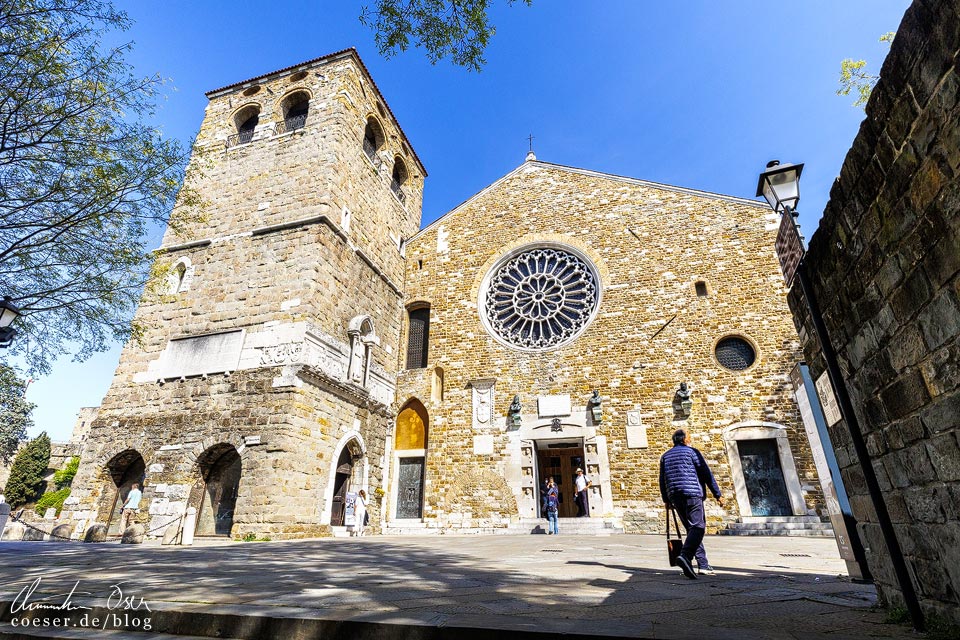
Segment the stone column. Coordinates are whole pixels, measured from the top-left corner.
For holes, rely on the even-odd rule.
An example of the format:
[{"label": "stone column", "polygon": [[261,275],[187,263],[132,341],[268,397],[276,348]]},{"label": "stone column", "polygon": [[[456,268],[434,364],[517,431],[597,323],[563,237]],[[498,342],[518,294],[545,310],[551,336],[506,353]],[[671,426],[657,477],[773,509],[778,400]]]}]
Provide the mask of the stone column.
[{"label": "stone column", "polygon": [[188,507],[183,522],[183,532],[181,545],[191,546],[193,542],[195,528],[196,526],[197,511],[195,507]]}]

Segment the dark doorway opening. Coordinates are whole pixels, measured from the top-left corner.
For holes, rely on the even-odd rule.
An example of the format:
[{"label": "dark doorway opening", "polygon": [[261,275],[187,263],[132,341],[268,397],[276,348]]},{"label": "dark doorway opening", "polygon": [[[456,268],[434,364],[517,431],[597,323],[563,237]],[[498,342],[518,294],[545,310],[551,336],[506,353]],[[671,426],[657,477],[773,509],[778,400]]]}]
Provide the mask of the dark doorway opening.
[{"label": "dark doorway opening", "polygon": [[344,526],[345,516],[345,508],[346,494],[348,490],[353,470],[352,454],[349,448],[345,446],[338,459],[334,482],[334,491],[331,510],[331,526]]},{"label": "dark doorway opening", "polygon": [[[547,478],[552,476],[558,487],[560,500],[559,509],[559,517],[576,517],[577,513],[575,481],[577,467],[586,470],[584,463],[584,454],[582,440],[544,443],[537,442],[538,475],[539,488],[542,494]],[[538,501],[538,511],[541,517],[546,516],[543,512],[543,495]]]},{"label": "dark doorway opening", "polygon": [[759,439],[757,440],[738,440],[737,445],[745,483],[753,516],[788,516],[793,514],[780,462],[777,440],[773,439]]},{"label": "dark doorway opening", "polygon": [[133,450],[128,450],[114,457],[107,466],[114,484],[115,488],[108,518],[108,535],[116,535],[120,533],[119,528],[122,508],[134,483],[138,484],[142,490],[145,477],[145,464],[141,455]]},{"label": "dark doorway opening", "polygon": [[206,457],[211,462],[201,462],[204,484],[204,489],[198,514],[196,532],[196,536],[230,536],[232,529],[242,469],[241,459],[235,448],[231,446],[229,448],[213,451]]}]

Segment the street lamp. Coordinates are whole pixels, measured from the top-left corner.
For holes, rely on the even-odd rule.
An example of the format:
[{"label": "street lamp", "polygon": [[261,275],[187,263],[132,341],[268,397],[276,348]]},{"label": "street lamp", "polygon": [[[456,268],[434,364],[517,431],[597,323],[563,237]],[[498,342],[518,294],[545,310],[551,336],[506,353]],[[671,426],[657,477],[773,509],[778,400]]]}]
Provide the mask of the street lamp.
[{"label": "street lamp", "polygon": [[799,180],[804,164],[797,165],[789,163],[781,165],[778,160],[772,160],[767,165],[767,170],[760,174],[756,196],[763,196],[774,210],[779,213],[786,211],[794,212],[799,198]]},{"label": "street lamp", "polygon": [[799,198],[799,178],[804,164],[781,164],[774,159],[759,176],[757,196],[763,196],[774,210],[783,216],[775,245],[787,286],[791,287],[795,278],[798,282],[818,340],[829,380],[836,394],[841,415],[848,429],[861,469],[865,484],[877,517],[877,521],[887,547],[901,593],[916,630],[923,631],[924,619],[908,568],[888,511],[845,381],[842,376],[837,354],[832,345],[807,269],[802,239],[794,219]]},{"label": "street lamp", "polygon": [[5,348],[10,346],[17,331],[11,325],[20,315],[20,311],[18,307],[13,304],[10,296],[5,296],[0,303],[0,348]]}]

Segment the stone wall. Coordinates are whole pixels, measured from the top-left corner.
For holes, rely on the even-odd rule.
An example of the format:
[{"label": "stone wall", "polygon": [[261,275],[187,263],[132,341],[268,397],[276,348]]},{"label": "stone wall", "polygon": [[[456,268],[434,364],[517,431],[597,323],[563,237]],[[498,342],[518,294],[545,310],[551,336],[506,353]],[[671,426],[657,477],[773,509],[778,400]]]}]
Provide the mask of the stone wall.
[{"label": "stone wall", "polygon": [[[394,400],[398,343],[402,319],[403,239],[418,230],[424,171],[357,54],[350,49],[211,92],[181,197],[156,260],[157,283],[144,294],[135,316],[138,338],[125,345],[114,379],[91,429],[69,507],[77,525],[109,519],[119,473],[139,454],[147,467],[140,519],[154,529],[201,502],[209,455],[234,448],[240,455],[242,469],[231,535],[259,534],[279,538],[329,534],[332,483],[338,455],[347,447],[357,470],[350,476],[350,490],[380,486],[384,439],[391,422],[387,408]],[[284,103],[294,94],[309,95],[309,110],[303,127],[286,130]],[[385,133],[376,163],[363,150],[363,132],[369,117],[375,118]],[[394,162],[404,162],[409,174],[402,202],[389,187]],[[259,109],[259,121],[251,139],[237,139],[239,121],[251,108]]]},{"label": "stone wall", "polygon": [[[499,526],[536,513],[535,482],[529,475],[529,439],[552,429],[538,415],[538,397],[569,393],[572,410],[558,436],[584,438],[587,465],[598,470],[595,516],[616,518],[633,531],[661,531],[663,510],[658,488],[658,462],[676,428],[687,427],[712,466],[728,499],[726,511],[708,501],[709,523],[712,531],[739,516],[724,434],[730,427],[774,425],[786,434],[798,475],[799,515],[824,514],[819,484],[787,376],[800,355],[773,249],[776,225],[769,210],[754,202],[530,161],[425,229],[407,247],[406,303],[431,305],[428,368],[402,371],[398,383],[398,405],[415,396],[429,411],[424,518],[435,526]],[[501,256],[533,242],[573,247],[591,260],[600,274],[602,300],[596,316],[579,338],[558,348],[538,353],[508,348],[490,336],[479,318],[478,295],[484,277]],[[727,335],[742,335],[757,348],[757,363],[737,373],[720,366],[713,354],[716,342]],[[673,396],[681,380],[692,384],[694,405],[690,419],[677,419]],[[478,424],[475,388],[492,379],[492,420]],[[521,398],[523,423],[519,431],[506,424],[507,410],[515,394]],[[587,414],[587,401],[593,388],[602,394],[602,423],[596,424]],[[649,443],[631,442],[627,432],[629,414],[634,414]],[[705,282],[708,296],[698,296],[695,282]],[[443,393],[437,393],[438,371],[442,372]]]},{"label": "stone wall", "polygon": [[[959,99],[960,2],[928,0],[914,2],[905,15],[866,110],[867,116],[846,159],[816,233],[811,237],[806,265],[861,428],[916,589],[926,609],[960,621],[960,454],[957,437],[960,424],[960,229],[960,110]],[[846,425],[842,420],[829,428],[844,481],[868,551],[869,564],[882,597],[895,605],[902,599]],[[789,297],[814,378],[819,377],[825,369],[798,285]]]}]

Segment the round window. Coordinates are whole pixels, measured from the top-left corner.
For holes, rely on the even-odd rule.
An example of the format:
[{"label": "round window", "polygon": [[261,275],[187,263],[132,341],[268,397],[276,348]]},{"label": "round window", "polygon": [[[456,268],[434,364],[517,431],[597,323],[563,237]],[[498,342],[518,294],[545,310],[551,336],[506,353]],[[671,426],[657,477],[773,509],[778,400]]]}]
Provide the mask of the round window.
[{"label": "round window", "polygon": [[486,327],[494,336],[510,346],[528,350],[544,350],[559,346],[573,340],[584,330],[596,311],[599,301],[599,280],[592,264],[586,259],[566,249],[551,247],[527,248],[506,258],[491,270],[480,293],[480,313]]},{"label": "round window", "polygon": [[728,369],[738,371],[744,370],[750,367],[756,359],[756,353],[752,345],[743,338],[734,336],[724,338],[718,342],[715,348],[715,354],[716,358],[721,365]]}]

